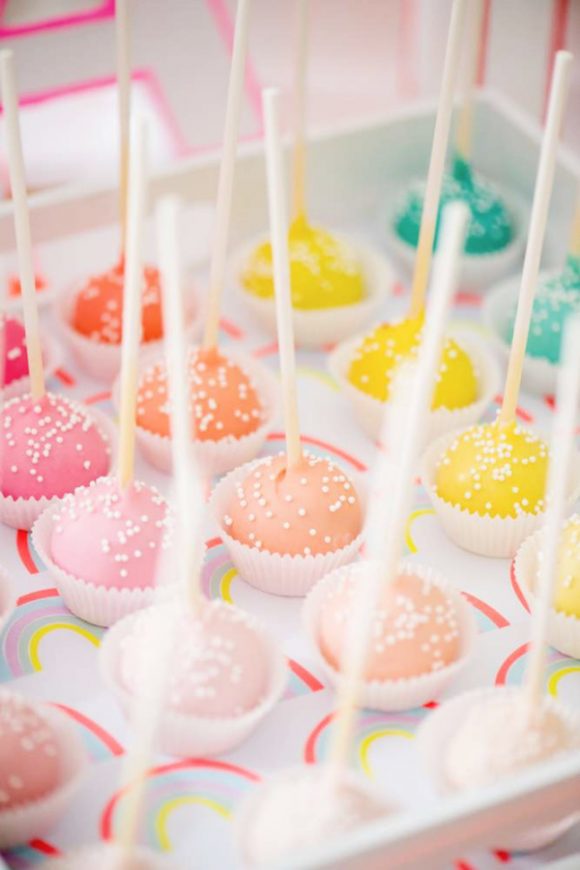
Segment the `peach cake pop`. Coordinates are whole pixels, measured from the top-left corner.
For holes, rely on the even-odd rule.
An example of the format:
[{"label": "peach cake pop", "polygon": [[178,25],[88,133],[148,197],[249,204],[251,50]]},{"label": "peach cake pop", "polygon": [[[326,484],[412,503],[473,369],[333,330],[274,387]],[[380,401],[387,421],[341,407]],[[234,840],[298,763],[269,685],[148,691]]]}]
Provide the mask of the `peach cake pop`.
[{"label": "peach cake pop", "polygon": [[[364,675],[366,681],[389,681],[414,678],[440,670],[458,660],[461,656],[462,644],[458,613],[455,605],[445,590],[434,582],[416,574],[411,570],[400,572],[383,590],[372,624],[372,642],[367,659]],[[362,563],[353,570],[339,574],[333,583],[329,584],[321,604],[318,620],[318,640],[323,657],[336,671],[340,671],[342,655],[346,646],[351,614],[356,611],[358,597],[366,591],[372,563]]]},{"label": "peach cake pop", "polygon": [[[106,273],[90,277],[77,293],[74,299],[71,317],[71,324],[74,330],[92,341],[104,344],[120,345],[122,336],[122,322],[124,279],[124,262],[121,261]],[[159,272],[156,267],[146,266],[143,271],[142,312],[142,336],[144,344],[162,339],[163,331],[162,322],[161,285]]]},{"label": "peach cake pop", "polygon": [[250,547],[273,553],[307,556],[331,552],[345,547],[354,541],[361,532],[363,519],[361,503],[354,486],[342,469],[329,460],[305,452],[296,468],[288,468],[285,454],[264,458],[253,465],[246,479],[238,482],[220,521],[229,536]]},{"label": "peach cake pop", "polygon": [[58,786],[60,777],[60,765],[58,741],[51,726],[37,709],[15,694],[1,689],[0,694],[0,812],[36,800],[43,797]]},{"label": "peach cake pop", "polygon": [[111,450],[107,439],[82,405],[61,395],[46,393],[42,398],[34,399],[28,394],[9,400],[0,415],[0,491],[2,495],[16,499],[34,499],[60,497],[108,473],[111,463]]},{"label": "peach cake pop", "polygon": [[474,514],[513,518],[526,514],[541,514],[544,510],[549,447],[543,440],[517,422],[504,424],[497,419],[494,423],[476,425],[458,433],[437,463],[435,478],[436,494],[446,502]]},{"label": "peach cake pop", "polygon": [[154,639],[159,636],[160,620],[171,620],[172,652],[173,666],[169,675],[165,702],[168,712],[207,718],[227,718],[238,717],[256,708],[265,698],[269,690],[270,663],[267,659],[265,642],[253,618],[243,611],[219,601],[200,600],[196,610],[184,608],[181,602],[141,610],[132,616],[132,627],[123,638],[118,665],[120,682],[130,694],[138,694],[146,690],[157,653]]},{"label": "peach cake pop", "polygon": [[[215,348],[191,350],[189,356],[189,379],[191,390],[191,405],[195,438],[200,441],[218,441],[226,438],[239,439],[256,431],[264,420],[264,411],[258,391],[251,378],[238,363]],[[147,367],[141,377],[137,397],[137,423],[139,427],[157,436],[170,437],[170,409],[167,372],[165,362],[161,360]]]},{"label": "peach cake pop", "polygon": [[68,495],[60,502],[54,515],[50,543],[50,555],[55,564],[68,574],[99,587],[112,587],[130,589],[154,587],[157,581],[160,559],[172,543],[173,519],[166,501],[156,489],[138,481],[134,481],[123,490],[115,477],[108,476],[98,479]]}]

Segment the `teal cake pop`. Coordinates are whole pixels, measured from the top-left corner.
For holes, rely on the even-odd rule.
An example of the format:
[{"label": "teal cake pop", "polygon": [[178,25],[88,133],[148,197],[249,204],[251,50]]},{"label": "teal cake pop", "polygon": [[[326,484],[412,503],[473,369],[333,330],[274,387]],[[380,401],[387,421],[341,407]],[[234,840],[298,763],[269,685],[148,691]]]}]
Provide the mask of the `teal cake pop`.
[{"label": "teal cake pop", "polygon": [[[453,162],[452,173],[445,176],[441,192],[435,240],[436,248],[438,237],[440,216],[444,207],[451,201],[460,200],[468,205],[470,213],[464,248],[466,254],[472,256],[496,253],[506,248],[514,238],[515,232],[514,220],[508,208],[494,187],[473,170],[471,163],[456,154]],[[417,247],[423,206],[425,187],[424,182],[415,182],[404,194],[395,213],[394,228],[398,237],[410,246]]]},{"label": "teal cake pop", "polygon": [[[545,277],[538,287],[534,300],[529,334],[526,349],[528,355],[535,358],[543,358],[554,364],[560,363],[562,337],[566,320],[574,313],[580,313],[580,258],[569,255],[562,271]],[[515,303],[508,322],[507,342],[511,342],[515,317]]]}]

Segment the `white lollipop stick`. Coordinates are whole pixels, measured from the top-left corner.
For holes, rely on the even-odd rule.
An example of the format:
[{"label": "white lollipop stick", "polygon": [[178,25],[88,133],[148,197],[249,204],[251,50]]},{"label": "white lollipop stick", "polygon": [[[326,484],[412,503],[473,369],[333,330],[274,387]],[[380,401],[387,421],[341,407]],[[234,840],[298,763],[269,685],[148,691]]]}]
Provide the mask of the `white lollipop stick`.
[{"label": "white lollipop stick", "polygon": [[297,11],[296,54],[294,74],[294,137],[292,214],[295,219],[306,215],[306,102],[308,58],[309,0],[297,0]]},{"label": "white lollipop stick", "polygon": [[569,82],[573,57],[570,52],[561,51],[557,53],[551,90],[546,124],[544,132],[533,201],[516,316],[510,353],[502,406],[498,419],[504,424],[511,423],[515,417],[535,290],[537,283],[555,169],[558,144],[569,87]]},{"label": "white lollipop stick", "polygon": [[218,340],[220,308],[225,276],[227,251],[230,221],[234,174],[239,126],[243,95],[243,87],[247,47],[250,0],[238,0],[234,41],[227,99],[223,148],[219,175],[210,272],[210,281],[205,329],[203,341],[203,348],[215,347]]},{"label": "white lollipop stick", "polygon": [[163,287],[165,342],[171,406],[172,451],[177,500],[180,562],[179,566],[182,589],[189,604],[196,607],[201,596],[199,573],[203,551],[200,533],[204,504],[204,488],[193,451],[191,401],[188,372],[189,363],[185,340],[183,295],[181,275],[181,256],[179,246],[179,204],[176,198],[168,198],[161,201],[157,209],[157,222],[160,269]]},{"label": "white lollipop stick", "polygon": [[542,554],[538,575],[537,601],[532,616],[530,648],[525,678],[525,686],[530,706],[537,706],[544,693],[548,624],[553,602],[554,583],[558,568],[559,541],[569,490],[569,482],[575,451],[575,431],[580,398],[580,314],[568,320],[565,330],[563,360],[558,376],[555,413],[552,434],[547,490],[547,509],[541,542]]},{"label": "white lollipop stick", "polygon": [[135,124],[130,169],[127,222],[127,240],[122,320],[123,326],[119,425],[120,429],[118,471],[119,484],[123,488],[132,482],[134,471],[137,381],[138,377],[138,351],[141,338],[141,305],[143,274],[144,227],[148,180],[148,152],[147,129],[144,119],[140,117]]},{"label": "white lollipop stick", "polygon": [[13,204],[19,271],[26,337],[28,365],[33,399],[43,398],[45,392],[44,375],[40,337],[30,225],[19,118],[18,100],[12,52],[7,50],[0,53],[0,70],[5,118],[5,129]]},{"label": "white lollipop stick", "polygon": [[119,134],[119,204],[122,241],[121,250],[124,255],[125,249],[127,226],[127,194],[129,179],[131,93],[131,63],[130,40],[130,22],[128,4],[128,0],[116,0],[115,12],[116,16],[116,55],[118,102]]},{"label": "white lollipop stick", "polygon": [[338,691],[338,708],[329,757],[335,769],[347,763],[356,719],[357,701],[368,651],[373,616],[379,603],[382,588],[394,579],[402,552],[406,522],[412,504],[414,479],[419,455],[422,448],[443,346],[445,325],[450,304],[457,284],[460,257],[469,211],[463,203],[452,203],[444,210],[440,249],[436,258],[424,333],[417,363],[410,384],[405,378],[406,408],[395,407],[385,412],[384,432],[396,413],[400,447],[395,456],[382,453],[379,461],[377,484],[372,495],[367,524],[367,544],[369,558],[377,563],[377,576],[372,579],[367,595],[359,597],[358,606],[352,615],[345,653],[342,658],[344,668]]},{"label": "white lollipop stick", "polygon": [[580,185],[577,195],[576,205],[572,225],[571,235],[568,254],[576,258],[580,258]]},{"label": "white lollipop stick", "polygon": [[473,107],[482,42],[483,0],[471,0],[470,18],[466,43],[467,52],[466,85],[459,114],[456,139],[456,149],[460,157],[467,161],[471,160],[473,131]]},{"label": "white lollipop stick", "polygon": [[278,338],[282,383],[287,459],[288,467],[294,467],[301,460],[301,450],[296,389],[296,374],[288,244],[287,212],[284,179],[284,169],[279,118],[280,92],[272,87],[263,91],[265,122],[265,139],[269,205]]},{"label": "white lollipop stick", "polygon": [[429,274],[447,149],[453,110],[453,95],[459,67],[460,53],[466,5],[466,0],[454,0],[448,34],[441,88],[437,113],[419,235],[413,275],[409,316],[418,317],[423,309]]}]

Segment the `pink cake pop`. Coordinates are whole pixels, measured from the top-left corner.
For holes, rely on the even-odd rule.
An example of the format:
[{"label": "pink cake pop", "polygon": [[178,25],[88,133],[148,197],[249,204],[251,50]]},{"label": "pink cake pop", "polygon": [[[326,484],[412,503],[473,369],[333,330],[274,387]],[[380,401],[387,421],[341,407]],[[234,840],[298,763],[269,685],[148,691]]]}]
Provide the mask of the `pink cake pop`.
[{"label": "pink cake pop", "polygon": [[159,556],[170,546],[172,523],[167,503],[156,489],[136,480],[124,490],[120,489],[118,482],[114,477],[103,477],[65,497],[54,514],[50,549],[53,562],[66,572],[96,586],[134,588],[154,587],[158,573]]}]

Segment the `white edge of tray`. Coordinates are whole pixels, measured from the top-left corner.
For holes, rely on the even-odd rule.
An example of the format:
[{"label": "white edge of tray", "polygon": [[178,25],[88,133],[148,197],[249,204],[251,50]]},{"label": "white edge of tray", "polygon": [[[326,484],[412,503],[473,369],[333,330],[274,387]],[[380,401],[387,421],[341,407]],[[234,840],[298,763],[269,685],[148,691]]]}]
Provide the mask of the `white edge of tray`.
[{"label": "white edge of tray", "polygon": [[494,847],[499,837],[509,836],[536,825],[548,824],[578,809],[578,795],[580,791],[580,753],[555,762],[540,765],[505,782],[473,793],[447,797],[436,804],[417,811],[406,811],[386,821],[374,823],[301,856],[300,860],[277,863],[276,870],[362,870],[369,867],[387,867],[392,870],[403,866],[408,869],[444,866],[446,861],[451,862],[471,847]]}]

